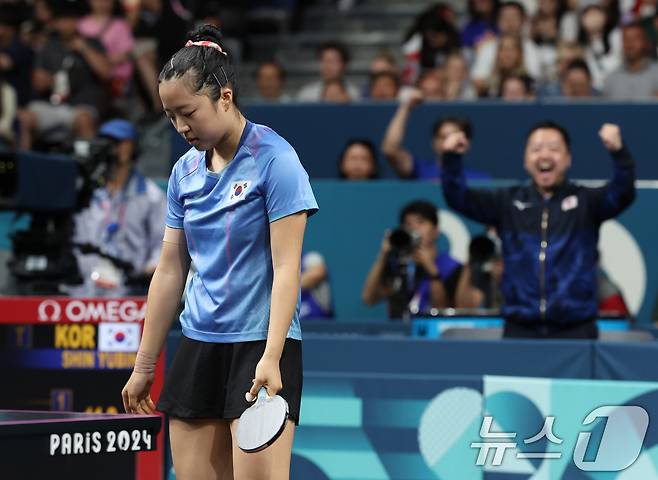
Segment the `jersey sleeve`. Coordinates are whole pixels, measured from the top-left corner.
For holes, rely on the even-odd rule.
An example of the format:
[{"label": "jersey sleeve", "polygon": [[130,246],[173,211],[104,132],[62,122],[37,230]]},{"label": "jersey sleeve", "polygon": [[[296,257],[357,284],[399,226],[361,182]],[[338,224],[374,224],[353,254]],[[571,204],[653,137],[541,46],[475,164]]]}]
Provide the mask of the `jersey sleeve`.
[{"label": "jersey sleeve", "polygon": [[310,216],[318,211],[318,206],[311,187],[308,174],[304,169],[297,155],[291,147],[288,149],[275,153],[263,172],[263,182],[267,214],[270,223],[282,218],[305,210]]},{"label": "jersey sleeve", "polygon": [[185,228],[183,226],[184,212],[182,199],[180,198],[179,179],[177,164],[173,169],[169,179],[167,191],[167,212],[165,224],[169,227],[179,229]]}]

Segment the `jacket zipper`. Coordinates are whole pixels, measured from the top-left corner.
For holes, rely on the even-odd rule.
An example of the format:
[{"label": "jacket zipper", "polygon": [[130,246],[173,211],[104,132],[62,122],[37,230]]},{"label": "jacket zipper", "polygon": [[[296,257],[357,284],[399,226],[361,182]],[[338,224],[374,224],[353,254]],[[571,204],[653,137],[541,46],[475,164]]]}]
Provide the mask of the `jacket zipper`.
[{"label": "jacket zipper", "polygon": [[547,232],[549,212],[547,206],[545,206],[542,213],[541,222],[541,240],[539,257],[540,269],[540,303],[539,307],[541,320],[545,322],[547,304],[545,279],[546,271],[546,254],[548,245],[547,240]]}]

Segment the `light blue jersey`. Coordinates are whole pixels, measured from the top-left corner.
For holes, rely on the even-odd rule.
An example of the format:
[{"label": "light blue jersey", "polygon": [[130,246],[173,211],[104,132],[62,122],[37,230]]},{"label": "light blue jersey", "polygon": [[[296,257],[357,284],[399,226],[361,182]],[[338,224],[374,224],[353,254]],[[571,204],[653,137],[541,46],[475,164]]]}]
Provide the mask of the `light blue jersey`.
[{"label": "light blue jersey", "polygon": [[[210,172],[206,166],[205,153],[192,148],[174,165],[168,188],[168,210],[166,225],[172,228],[184,229],[190,255],[196,270],[187,288],[185,308],[180,317],[183,334],[194,340],[226,343],[265,340],[268,331],[273,275],[269,228],[271,222],[301,211],[307,211],[310,216],[318,210],[308,177],[294,149],[281,137],[268,127],[247,122],[234,158],[221,173]],[[300,296],[288,334],[290,338],[301,339],[299,318]]]}]

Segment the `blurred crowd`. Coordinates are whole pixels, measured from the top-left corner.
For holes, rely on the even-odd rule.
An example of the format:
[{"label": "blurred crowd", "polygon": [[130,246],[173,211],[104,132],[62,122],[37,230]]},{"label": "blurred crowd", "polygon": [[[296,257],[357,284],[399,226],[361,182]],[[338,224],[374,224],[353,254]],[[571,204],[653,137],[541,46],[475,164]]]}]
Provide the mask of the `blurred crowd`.
[{"label": "blurred crowd", "polygon": [[[350,50],[339,37],[318,47],[316,79],[294,90],[286,84],[287,71],[296,66],[279,62],[276,53],[253,67],[253,87],[244,95],[248,100],[278,102],[409,101],[419,90],[424,101],[495,99],[518,101],[552,98],[647,100],[658,95],[657,38],[658,25],[657,0],[470,0],[462,16],[448,3],[437,3],[419,13],[410,26],[400,24],[401,41],[398,50],[383,50],[371,59],[367,85],[356,84],[350,72]],[[157,77],[163,61],[179,48],[186,31],[200,22],[222,27],[226,45],[237,61],[255,62],[249,35],[262,32],[264,22],[246,14],[267,6],[265,12],[287,11],[291,19],[287,33],[295,36],[305,9],[314,2],[280,1],[182,2],[178,0],[0,0],[0,146],[47,150],[71,137],[92,138],[104,119],[121,117],[142,123],[161,118],[161,107],[157,92]],[[335,2],[336,15],[343,14],[358,2]]]},{"label": "blurred crowd", "polygon": [[421,90],[426,101],[471,100],[482,98],[522,101],[555,97],[584,99],[602,97],[627,100],[650,99],[658,96],[658,70],[656,66],[658,17],[655,0],[529,0],[523,1],[469,0],[467,13],[462,19],[448,3],[438,3],[421,12],[405,34],[399,51],[383,51],[371,60],[369,85],[354,85],[347,80],[350,51],[338,42],[328,42],[317,49],[319,79],[296,92],[286,92],[286,66],[273,61],[262,62],[257,71],[258,99],[273,101],[317,101],[346,102],[360,100],[393,100],[404,97],[408,88],[415,87]]}]

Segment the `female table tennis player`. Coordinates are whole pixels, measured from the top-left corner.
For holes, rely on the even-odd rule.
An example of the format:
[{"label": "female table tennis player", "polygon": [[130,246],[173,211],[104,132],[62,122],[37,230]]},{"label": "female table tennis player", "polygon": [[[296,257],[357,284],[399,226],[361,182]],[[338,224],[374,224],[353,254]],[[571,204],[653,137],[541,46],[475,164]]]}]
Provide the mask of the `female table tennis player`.
[{"label": "female table tennis player", "polygon": [[[176,312],[191,261],[197,270],[186,290],[185,308],[180,316],[183,338],[170,369],[157,408],[169,415],[173,463],[179,480],[203,478],[235,479],[288,479],[294,426],[298,423],[302,384],[301,332],[298,317],[300,297],[300,258],[306,219],[318,209],[308,178],[293,148],[270,128],[247,121],[236,104],[237,79],[228,53],[221,46],[219,30],[205,25],[192,33],[186,45],[165,64],[159,76],[159,92],[165,111],[175,128],[193,146],[174,166],[168,185],[168,210],[162,255],[150,286],[144,330],[133,373],[122,392],[125,411],[132,413],[151,413],[156,408],[149,394],[155,362]],[[255,398],[263,385],[271,396],[279,393],[289,404],[290,420],[281,436],[272,446],[258,453],[246,454],[236,446],[237,419]]]}]

